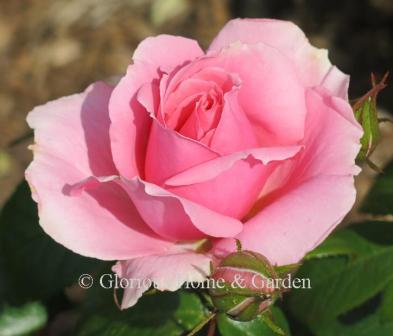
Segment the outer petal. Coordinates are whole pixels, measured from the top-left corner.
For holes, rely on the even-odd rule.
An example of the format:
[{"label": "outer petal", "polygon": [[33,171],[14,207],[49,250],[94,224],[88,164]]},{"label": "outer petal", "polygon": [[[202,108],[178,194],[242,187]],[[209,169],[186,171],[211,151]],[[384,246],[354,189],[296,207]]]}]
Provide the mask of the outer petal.
[{"label": "outer petal", "polygon": [[300,147],[295,146],[288,148],[259,148],[236,153],[203,163],[173,177],[168,181],[166,181],[166,189],[178,195],[225,215],[240,219],[244,217],[253,205],[263,187],[266,180],[281,161],[292,157],[299,151]]},{"label": "outer petal", "polygon": [[[130,66],[126,74],[120,81],[113,91],[109,105],[111,124],[110,132],[112,152],[115,164],[121,175],[130,178],[139,175],[143,175],[144,160],[151,119],[144,106],[153,106],[154,102],[145,101],[146,97],[154,98],[155,93],[144,94],[143,99],[144,107],[138,100],[137,94],[140,88],[157,80],[160,75],[158,71],[171,69],[204,54],[194,40],[173,36],[161,35],[157,37],[150,37],[141,42],[135,52],[133,57],[135,64]],[[151,89],[155,88],[154,84]]]},{"label": "outer petal", "polygon": [[166,72],[170,71],[175,68],[182,65],[183,63],[204,55],[204,53],[199,46],[197,41],[179,36],[165,35],[159,35],[155,37],[148,37],[140,43],[134,53],[133,58],[134,62],[144,62],[153,65],[156,69],[160,69]]},{"label": "outer petal", "polygon": [[331,65],[327,55],[327,51],[323,49],[318,49],[310,45],[303,32],[293,22],[267,19],[236,19],[228,22],[213,41],[209,50],[219,50],[237,41],[248,44],[254,44],[262,42],[279,50],[296,64],[298,74],[306,86],[314,86],[323,84],[336,95],[346,98],[348,86],[349,77],[336,68]]},{"label": "outer petal", "polygon": [[185,240],[195,240],[203,238],[207,236],[218,237],[233,237],[241,231],[243,226],[240,221],[230,217],[225,216],[169,192],[156,185],[143,181],[138,178],[130,180],[122,179],[121,184],[129,194],[144,221],[157,233],[161,236],[174,241]]},{"label": "outer petal", "polygon": [[[354,203],[356,194],[352,176],[316,176],[292,190],[288,190],[277,200],[263,209],[259,214],[254,217],[245,224],[243,232],[236,237],[241,241],[243,248],[255,251],[264,255],[274,264],[282,265],[299,262],[308,251],[316,247],[334,228],[342,220]],[[218,242],[214,249],[217,255],[225,254],[234,249],[233,239],[226,239]]]},{"label": "outer petal", "polygon": [[35,130],[35,141],[34,150],[37,155],[44,151],[71,163],[82,174],[110,175],[117,172],[112,159],[108,130],[110,122],[108,114],[108,101],[113,88],[103,82],[98,82],[91,85],[82,93],[62,98],[37,107],[28,114],[27,121],[30,127]]},{"label": "outer petal", "polygon": [[306,148],[302,157],[298,159],[299,166],[296,167],[296,173],[299,178],[304,179],[313,176],[325,174],[328,175],[352,175],[357,174],[359,170],[355,163],[355,159],[360,149],[360,139],[363,132],[361,127],[356,121],[353,114],[351,106],[343,99],[336,97],[332,97],[323,89],[315,88],[317,89],[308,89],[306,93],[307,108],[309,112],[306,122],[307,133],[303,141]]},{"label": "outer petal", "polygon": [[[202,254],[184,251],[171,254],[163,255],[159,255],[119,262],[113,267],[113,271],[117,273],[120,278],[133,279],[129,287],[125,289],[121,307],[122,309],[126,309],[134,305],[142,295],[149,288],[150,281],[154,282],[156,288],[162,291],[166,290],[171,291],[175,291],[181,287],[184,282],[203,282],[210,273],[210,258]],[[138,280],[140,280],[141,285],[138,287]]]},{"label": "outer petal", "polygon": [[323,87],[329,90],[332,94],[336,96],[344,99],[348,101],[348,91],[349,87],[350,77],[342,72],[335,66],[331,66],[320,84]]},{"label": "outer petal", "polygon": [[256,160],[259,161],[265,165],[273,161],[281,161],[294,157],[302,148],[302,146],[290,146],[288,147],[268,147],[254,148],[234,153],[211,160],[193,167],[180,173],[165,181],[166,186],[178,186],[195,184],[207,181],[216,177],[222,173],[231,169],[235,163],[241,160],[244,160],[251,156]]},{"label": "outer petal", "polygon": [[[355,164],[355,159],[360,149],[360,139],[363,132],[361,127],[355,119],[351,106],[345,100],[338,97],[332,97],[325,89],[320,88],[308,89],[306,93],[307,107],[309,111],[306,122],[306,133],[302,143],[305,149],[294,162],[288,162],[280,167],[274,172],[265,185],[262,195],[262,197],[271,194],[278,198],[281,192],[280,189],[288,185],[295,186],[302,182],[314,176],[323,175],[355,175],[359,172],[359,168]],[[264,205],[267,200],[262,200]]]},{"label": "outer petal", "polygon": [[[291,145],[301,140],[304,136],[304,124],[306,116],[306,109],[304,95],[304,88],[298,78],[292,63],[275,49],[263,44],[250,46],[240,43],[236,43],[223,50],[218,56],[208,59],[213,65],[223,67],[226,71],[238,74],[242,82],[238,95],[238,101],[254,129],[254,133],[258,136],[260,145],[265,146]],[[272,97],[285,97],[285,99],[272,99]]]},{"label": "outer petal", "polygon": [[158,75],[155,69],[150,66],[143,64],[137,64],[129,67],[126,74],[120,81],[115,88],[109,102],[109,110],[111,122],[110,131],[111,146],[114,160],[117,170],[125,177],[130,178],[143,173],[145,152],[147,143],[151,120],[145,109],[137,99],[137,92],[144,84],[152,82]]},{"label": "outer petal", "polygon": [[[258,251],[268,257],[271,261],[280,265],[299,261],[309,251],[319,244],[343,218],[354,204],[356,192],[353,181],[353,175],[357,173],[358,169],[355,165],[355,159],[360,147],[359,141],[362,134],[362,130],[350,114],[350,106],[343,99],[330,97],[324,90],[310,90],[306,93],[309,113],[306,123],[307,132],[304,141],[305,150],[297,156],[295,162],[286,165],[272,175],[265,186],[259,209],[253,209],[255,216],[245,223],[243,231],[236,238],[240,239],[244,248]],[[233,249],[233,240],[223,240],[217,244],[216,249],[217,253],[221,253],[227,249]]]},{"label": "outer petal", "polygon": [[77,197],[67,196],[67,187],[93,174],[116,174],[111,155],[108,133],[109,121],[107,106],[112,88],[103,83],[95,83],[83,93],[60,99],[34,109],[28,116],[28,123],[35,131],[34,159],[26,171],[26,177],[32,189],[34,199],[38,202],[40,223],[44,230],[54,239],[77,253],[102,259],[125,259],[165,251],[169,244],[159,238],[143,223],[126,193],[116,184],[108,184],[88,193],[84,193]]},{"label": "outer petal", "polygon": [[250,155],[246,159],[240,160],[234,163],[230,169],[203,183],[174,187],[166,187],[167,190],[175,194],[190,200],[224,215],[239,219],[240,220],[244,217],[254,204],[265,182],[275,167],[274,164],[265,166],[256,160]]}]

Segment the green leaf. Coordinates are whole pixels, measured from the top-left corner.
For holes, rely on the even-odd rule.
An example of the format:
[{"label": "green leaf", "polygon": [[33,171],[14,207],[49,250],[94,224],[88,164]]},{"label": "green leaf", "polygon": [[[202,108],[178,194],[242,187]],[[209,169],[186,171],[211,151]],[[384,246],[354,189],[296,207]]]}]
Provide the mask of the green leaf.
[{"label": "green leaf", "polygon": [[[164,292],[153,295],[147,295],[142,298],[135,307],[122,311],[118,310],[113,301],[113,291],[101,289],[100,293],[95,292],[92,296],[88,296],[93,300],[89,305],[77,328],[76,335],[81,336],[146,336],[150,335],[155,336],[177,336],[182,334],[191,330],[207,316],[207,312],[199,298],[196,294],[188,291]],[[102,297],[98,299],[99,305],[95,304],[97,294]]]},{"label": "green leaf", "polygon": [[331,321],[327,324],[322,324],[315,327],[313,331],[315,335],[320,336],[393,336],[393,323],[382,323],[379,318],[378,314],[374,314],[354,324],[346,325],[337,321]]},{"label": "green leaf", "polygon": [[367,221],[360,223],[356,223],[351,226],[351,230],[355,232],[359,235],[371,242],[379,245],[386,246],[393,245],[393,222],[375,221]]},{"label": "green leaf", "polygon": [[383,293],[382,302],[380,309],[380,314],[381,322],[385,322],[384,323],[388,322],[393,323],[393,279],[386,288]]},{"label": "green leaf", "polygon": [[348,262],[348,258],[345,256],[338,256],[336,257],[332,257],[321,259],[317,259],[307,260],[302,266],[299,271],[296,275],[298,277],[309,277],[312,279],[317,279],[326,277],[330,276],[334,276],[340,271],[344,270],[347,266]]},{"label": "green leaf", "polygon": [[13,307],[5,306],[0,313],[0,336],[17,336],[26,335],[38,330],[44,327],[47,321],[47,313],[45,308],[42,304],[37,302],[28,303],[20,307]]},{"label": "green leaf", "polygon": [[[382,295],[379,295],[373,298],[346,314],[346,318],[337,318],[321,323],[315,324],[311,326],[315,335],[320,336],[350,336],[354,335],[359,336],[366,336],[370,335],[377,336],[389,336],[393,335],[393,282],[392,280],[382,293]],[[347,318],[351,315],[350,319]]]},{"label": "green leaf", "polygon": [[361,211],[365,213],[369,213],[377,215],[382,215],[393,214],[393,160],[388,166],[384,168],[384,172],[377,177],[376,181],[368,194],[363,202],[361,207]]},{"label": "green leaf", "polygon": [[295,290],[290,293],[289,298],[289,305],[292,313],[302,321],[310,325],[314,325],[326,320],[332,319],[341,314],[361,304],[381,291],[393,278],[393,247],[379,249],[375,252],[358,258],[352,262],[345,262],[345,258],[327,258],[319,260],[317,259],[307,261],[297,276],[310,277],[312,289]]},{"label": "green leaf", "polygon": [[97,260],[83,257],[73,253],[51,239],[41,228],[38,223],[37,206],[31,198],[28,185],[24,182],[18,186],[16,191],[4,207],[0,215],[0,242],[1,254],[4,258],[4,270],[7,274],[8,286],[12,283],[12,287],[7,290],[9,302],[21,302],[28,300],[44,299],[76,281],[81,274],[87,273],[100,263]]},{"label": "green leaf", "polygon": [[[218,314],[217,320],[218,324],[218,328],[222,336],[253,336],[257,335],[270,336],[276,336],[277,334],[273,332],[271,328],[260,318],[247,322],[239,322],[234,320],[230,318],[225,314]],[[286,335],[290,335],[289,327],[284,315],[280,309],[276,307],[271,307],[274,323],[278,325],[284,331]]]},{"label": "green leaf", "polygon": [[9,283],[7,276],[4,266],[4,259],[2,254],[0,254],[0,307],[5,302],[4,297],[6,296],[7,290],[10,286],[8,286],[8,281]]},{"label": "green leaf", "polygon": [[362,255],[366,255],[376,250],[380,247],[370,242],[352,230],[348,229],[344,229],[334,233],[330,236],[320,245],[315,249],[307,254],[305,258],[306,259],[329,257],[333,256],[344,255],[355,257]]}]

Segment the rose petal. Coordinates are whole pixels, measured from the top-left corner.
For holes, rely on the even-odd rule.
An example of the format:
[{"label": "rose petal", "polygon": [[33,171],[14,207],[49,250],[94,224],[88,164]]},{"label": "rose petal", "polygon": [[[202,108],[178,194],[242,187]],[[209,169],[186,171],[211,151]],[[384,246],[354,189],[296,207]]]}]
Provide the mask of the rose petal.
[{"label": "rose petal", "polygon": [[323,88],[317,88],[313,89],[308,89],[306,95],[309,111],[306,123],[306,135],[302,142],[305,149],[298,157],[296,161],[288,162],[284,165],[280,165],[269,178],[260,197],[263,198],[272,193],[289,184],[294,185],[306,179],[320,174],[331,175],[355,175],[359,173],[359,169],[354,162],[360,148],[360,138],[363,133],[362,128],[355,119],[351,106],[344,100],[338,97],[333,97]]},{"label": "rose petal", "polygon": [[143,181],[137,177],[131,180],[122,179],[120,183],[128,193],[139,213],[144,220],[155,232],[161,236],[171,240],[195,240],[203,238],[207,236],[218,237],[232,237],[239,233],[242,229],[242,223],[236,219],[222,215],[200,205],[178,196],[156,185]]},{"label": "rose petal", "polygon": [[[229,72],[238,74],[242,82],[238,95],[238,101],[254,129],[254,133],[258,136],[259,144],[265,146],[293,145],[302,139],[304,135],[304,125],[306,114],[306,109],[304,95],[304,88],[298,78],[293,64],[274,48],[261,44],[249,46],[237,42],[223,50],[215,58],[207,58],[211,65],[220,66]],[[285,99],[272,99],[272,97],[285,97]]]},{"label": "rose petal", "polygon": [[274,169],[275,165],[273,164],[265,166],[255,159],[250,155],[244,159],[234,162],[230,169],[222,172],[212,179],[201,183],[189,185],[173,187],[166,187],[167,190],[171,192],[224,215],[241,220],[249,211],[255,202],[266,180]]},{"label": "rose petal", "polygon": [[225,94],[224,99],[224,104],[221,118],[218,124],[211,141],[210,148],[222,155],[244,150],[250,148],[254,148],[258,146],[258,140],[254,132],[254,130],[249,120],[238,102],[238,89],[235,89]]},{"label": "rose petal", "polygon": [[297,71],[304,85],[309,86],[323,85],[332,91],[332,93],[343,98],[347,97],[348,79],[349,77],[336,68],[332,66],[328,58],[326,50],[313,47],[300,29],[293,22],[268,19],[236,19],[228,22],[213,41],[209,48],[210,51],[214,50],[216,51],[226,47],[235,42],[240,41],[247,44],[256,44],[261,42],[277,49],[296,64]]},{"label": "rose petal", "polygon": [[164,182],[166,186],[178,186],[195,184],[207,181],[216,177],[222,173],[231,169],[236,162],[247,159],[250,156],[266,165],[273,161],[282,161],[290,158],[297,154],[302,148],[302,146],[291,146],[287,147],[266,147],[254,148],[234,153],[224,156],[202,163],[173,176]]},{"label": "rose petal", "polygon": [[191,167],[218,157],[217,154],[204,145],[193,140],[183,136],[171,129],[163,127],[157,120],[153,120],[151,129],[149,142],[146,155],[146,163],[145,172],[146,180],[160,185],[168,178]]},{"label": "rose petal", "polygon": [[[121,175],[130,178],[139,174],[143,176],[145,154],[151,119],[144,106],[154,107],[154,102],[150,102],[145,99],[153,99],[157,94],[153,92],[145,91],[156,89],[155,85],[148,88],[144,84],[155,83],[160,76],[160,69],[168,70],[194,59],[203,53],[195,41],[184,38],[165,35],[155,37],[150,37],[141,42],[135,51],[133,56],[134,64],[129,67],[126,74],[120,81],[113,91],[109,105],[111,123],[110,134],[112,151],[115,164]],[[137,98],[138,90],[144,86],[143,92],[139,98],[144,104],[140,103]]]},{"label": "rose petal", "polygon": [[293,148],[261,148],[235,153],[231,155],[212,160],[190,169],[172,178],[166,182],[166,189],[174,193],[222,214],[235,218],[242,219],[249,211],[252,207],[261,191],[266,180],[274,170],[280,163],[279,159],[286,159],[294,155],[299,151],[300,147]]},{"label": "rose petal", "polygon": [[155,68],[168,72],[186,62],[194,59],[203,55],[204,53],[199,46],[197,41],[182,37],[162,34],[154,37],[149,37],[143,40],[138,46],[134,52],[133,59],[135,63],[140,62],[152,64]]},{"label": "rose petal", "polygon": [[[284,265],[299,262],[305,254],[317,246],[335,227],[343,218],[351,208],[355,200],[356,193],[352,176],[329,176],[316,176],[304,182],[293,190],[285,190],[280,198],[266,207],[246,223],[242,232],[237,237],[241,242],[243,249],[255,251],[265,255],[273,264]],[[234,250],[234,239],[223,239],[218,242],[213,251],[218,255],[222,255]]]},{"label": "rose petal", "polygon": [[[359,143],[362,131],[349,114],[350,105],[340,98],[335,98],[326,94],[326,90],[320,89],[309,89],[306,93],[308,113],[304,143],[305,150],[299,154],[294,162],[290,162],[270,178],[265,186],[270,191],[264,190],[260,209],[254,210],[255,216],[245,223],[243,231],[236,238],[240,240],[244,248],[254,250],[263,254],[273,262],[281,265],[300,261],[306,253],[314,248],[328,235],[350,210],[354,202],[356,193],[352,176],[359,171],[354,162],[360,147]],[[219,253],[229,249],[234,249],[232,240],[228,239],[218,243],[215,249]]]},{"label": "rose petal", "polygon": [[[134,305],[146,290],[149,289],[149,281],[154,282],[156,288],[162,291],[175,291],[181,287],[185,282],[203,282],[210,273],[210,258],[202,254],[184,251],[166,255],[159,255],[118,262],[112,269],[120,278],[131,279],[130,284],[124,291],[121,307],[121,309],[126,309]],[[141,283],[140,287],[137,282]]]},{"label": "rose petal", "polygon": [[77,197],[68,196],[67,187],[95,173],[113,174],[117,172],[112,161],[108,135],[109,121],[107,107],[112,88],[102,83],[96,83],[89,87],[84,93],[66,97],[36,108],[29,114],[27,119],[30,126],[35,129],[34,159],[26,171],[26,177],[32,189],[34,198],[38,202],[39,210],[40,224],[51,237],[76,253],[102,259],[124,259],[148,255],[165,251],[170,244],[158,238],[143,222],[133,206],[128,196],[120,187],[113,183],[107,183]]},{"label": "rose petal", "polygon": [[109,132],[110,136],[113,159],[117,169],[124,176],[131,178],[144,172],[144,161],[149,131],[151,123],[151,119],[145,108],[140,103],[137,99],[137,92],[144,84],[153,82],[157,75],[156,70],[146,65],[133,65],[129,67],[126,74],[120,81],[114,89],[109,102],[109,109],[111,124]]},{"label": "rose petal", "polygon": [[[210,54],[186,65],[174,74],[166,83],[166,91],[165,95],[169,95],[183,80],[199,73],[202,69],[212,67],[221,68],[231,75],[240,85],[238,98],[240,105],[246,114],[258,137],[260,146],[292,145],[302,139],[304,135],[304,124],[306,113],[304,94],[304,87],[300,80],[293,63],[280,52],[272,47],[261,43],[254,45],[247,45],[239,42],[230,45],[222,50]],[[272,97],[285,97],[285,99],[272,99]]]},{"label": "rose petal", "polygon": [[355,164],[355,159],[360,149],[360,138],[363,132],[359,124],[355,121],[350,105],[342,99],[337,97],[332,97],[323,89],[308,89],[306,93],[307,108],[309,112],[306,122],[307,133],[303,141],[306,149],[298,161],[299,165],[296,169],[297,178],[303,179],[320,174],[335,175],[356,174],[359,172],[358,168]]},{"label": "rose petal", "polygon": [[210,90],[212,90],[216,87],[215,83],[199,79],[190,78],[181,83],[177,89],[173,92],[171,94],[165,102],[163,102],[163,108],[162,106],[163,113],[167,115],[165,125],[172,129],[176,129],[180,124],[184,124],[184,123],[187,118],[181,114],[182,110],[176,107],[183,107],[183,108],[194,100]]},{"label": "rose petal", "polygon": [[[37,107],[28,114],[27,121],[30,127],[37,130],[35,133],[35,141],[39,146],[39,151],[54,152],[53,154],[73,164],[74,167],[84,174],[110,175],[116,173],[116,169],[113,164],[110,146],[109,136],[107,133],[110,122],[106,106],[110,95],[112,91],[112,87],[102,82],[98,82],[91,85],[82,93],[59,99]],[[76,156],[78,160],[71,159]],[[38,150],[37,145],[34,148]]]},{"label": "rose petal", "polygon": [[320,85],[325,88],[329,90],[331,94],[344,99],[348,102],[348,92],[350,77],[342,72],[335,66],[331,66],[328,72],[327,72]]}]

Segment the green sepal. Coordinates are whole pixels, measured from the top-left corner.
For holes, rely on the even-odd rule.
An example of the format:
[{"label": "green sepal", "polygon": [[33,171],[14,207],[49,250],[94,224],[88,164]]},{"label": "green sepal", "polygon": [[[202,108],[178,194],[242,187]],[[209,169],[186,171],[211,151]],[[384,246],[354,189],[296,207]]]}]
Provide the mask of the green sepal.
[{"label": "green sepal", "polygon": [[279,266],[276,266],[274,267],[277,274],[278,274],[279,278],[283,278],[290,274],[296,273],[296,271],[300,268],[301,264],[302,263],[294,263],[296,264],[291,264]]},{"label": "green sepal", "polygon": [[374,74],[371,75],[372,88],[353,105],[353,108],[356,120],[359,122],[363,129],[364,133],[360,141],[361,145],[361,148],[359,153],[357,159],[363,161],[369,161],[368,159],[379,143],[381,135],[380,134],[379,121],[377,111],[376,102],[378,93],[386,87],[386,81],[388,74],[385,74],[381,81],[377,84]]},{"label": "green sepal", "polygon": [[240,268],[246,270],[254,271],[266,277],[271,278],[277,278],[277,275],[273,267],[270,263],[267,258],[262,255],[258,253],[246,250],[235,252],[229,255],[222,260],[219,267],[233,267]]},{"label": "green sepal", "polygon": [[271,312],[269,311],[267,311],[260,315],[260,319],[276,334],[281,336],[285,336],[286,335],[284,331],[273,321]]},{"label": "green sepal", "polygon": [[260,312],[259,309],[260,304],[261,304],[260,300],[255,299],[255,301],[247,305],[241,312],[237,314],[233,317],[231,315],[231,318],[235,319],[235,320],[244,322],[249,321],[250,321],[256,318]]},{"label": "green sepal", "polygon": [[220,296],[234,294],[234,295],[251,296],[263,296],[263,293],[257,289],[253,288],[242,287],[238,286],[234,286],[230,283],[222,283],[224,284],[220,284],[220,287],[210,288],[208,293],[212,296]]}]

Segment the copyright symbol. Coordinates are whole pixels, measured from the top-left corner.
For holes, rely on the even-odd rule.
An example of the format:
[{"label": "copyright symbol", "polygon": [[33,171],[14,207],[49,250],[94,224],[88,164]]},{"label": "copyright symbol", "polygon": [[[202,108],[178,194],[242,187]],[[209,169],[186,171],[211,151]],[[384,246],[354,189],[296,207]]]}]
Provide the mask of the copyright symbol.
[{"label": "copyright symbol", "polygon": [[92,287],[93,285],[93,277],[91,275],[87,274],[83,274],[79,277],[78,282],[79,286],[84,289],[88,289]]}]

